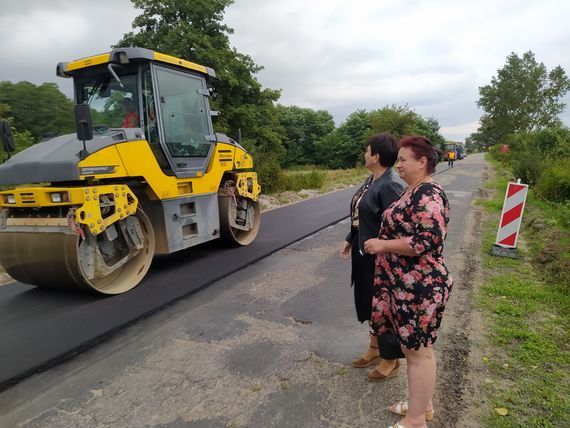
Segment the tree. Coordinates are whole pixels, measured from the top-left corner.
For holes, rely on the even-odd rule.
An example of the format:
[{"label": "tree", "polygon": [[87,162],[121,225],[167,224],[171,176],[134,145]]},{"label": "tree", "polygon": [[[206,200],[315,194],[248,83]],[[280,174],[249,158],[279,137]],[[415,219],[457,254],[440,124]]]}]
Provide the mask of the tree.
[{"label": "tree", "polygon": [[373,134],[388,132],[392,134],[398,139],[406,135],[416,134],[427,136],[435,147],[446,142],[439,132],[439,122],[434,118],[425,118],[413,111],[407,106],[392,105],[368,112],[364,110],[358,110],[350,115],[343,124],[319,143],[319,153],[325,164],[332,168],[351,168],[361,161],[369,138]]},{"label": "tree", "polygon": [[[15,154],[29,147],[37,142],[29,131],[25,130],[19,132],[15,129],[13,129],[14,138],[15,142],[16,150],[12,153],[4,158],[0,155],[0,163],[3,163],[10,156]],[[4,119],[8,121],[12,126],[13,120],[11,110],[9,105],[0,103],[0,121]]]},{"label": "tree", "polygon": [[371,133],[373,134],[385,132],[389,132],[399,139],[405,135],[409,135],[414,134],[419,115],[411,110],[407,105],[401,106],[391,105],[393,106],[386,106],[380,109],[371,112]]},{"label": "tree", "polygon": [[484,143],[478,138],[477,133],[472,133],[470,136],[466,137],[465,142],[465,148],[467,153],[476,153],[484,151],[486,148]]},{"label": "tree", "polygon": [[421,135],[427,137],[435,147],[440,146],[445,143],[445,140],[439,132],[440,127],[438,120],[432,117],[427,119],[410,109],[407,105],[403,106],[391,105],[393,106],[386,106],[371,113],[371,133],[391,132],[398,140],[405,135]]},{"label": "tree", "polygon": [[10,106],[8,104],[0,103],[0,120],[4,119],[11,120],[12,118]]},{"label": "tree", "polygon": [[[244,145],[253,152],[257,164],[268,162],[278,162],[284,153],[280,138],[281,131],[273,104],[280,97],[280,91],[263,88],[254,75],[263,68],[256,64],[250,56],[240,53],[230,46],[229,37],[233,30],[221,22],[225,8],[233,3],[233,0],[132,0],[135,7],[142,10],[141,14],[134,19],[132,26],[135,31],[125,34],[115,47],[135,46],[146,48],[183,58],[213,68],[218,76],[212,81],[213,93],[212,102],[213,108],[221,110],[221,115],[215,124],[216,129],[236,138],[240,129]],[[271,178],[267,175],[265,184]]]},{"label": "tree", "polygon": [[427,137],[431,142],[434,147],[441,147],[445,144],[445,140],[439,132],[440,128],[439,122],[435,118],[431,117],[427,118],[428,119],[422,117],[419,114],[413,127],[413,134],[420,135]]},{"label": "tree", "polygon": [[10,110],[11,124],[18,132],[29,131],[35,139],[39,139],[43,133],[52,132],[63,134],[73,132],[74,128],[73,102],[60,91],[55,83],[47,83],[37,86],[29,82],[12,83],[5,81],[0,83],[0,103],[8,106]]},{"label": "tree", "polygon": [[360,109],[349,115],[344,123],[319,141],[316,149],[319,159],[330,168],[354,168],[362,158],[366,145],[367,136],[370,135],[371,130],[370,119],[370,113]]},{"label": "tree", "polygon": [[332,115],[328,112],[324,110],[320,110],[316,111],[309,108],[303,108],[296,106],[287,106],[277,105],[277,114],[284,131],[282,139],[286,152],[283,164],[285,166],[295,165],[322,164],[323,162],[317,150],[320,141],[334,130],[334,121]]},{"label": "tree", "polygon": [[559,65],[549,72],[543,63],[538,64],[532,51],[527,51],[521,58],[514,53],[509,55],[505,64],[492,79],[490,84],[479,88],[480,97],[477,104],[485,112],[482,118],[491,138],[497,142],[502,142],[510,133],[535,131],[560,124],[558,116],[565,108],[565,104],[559,100],[570,90],[570,82],[564,70]]}]

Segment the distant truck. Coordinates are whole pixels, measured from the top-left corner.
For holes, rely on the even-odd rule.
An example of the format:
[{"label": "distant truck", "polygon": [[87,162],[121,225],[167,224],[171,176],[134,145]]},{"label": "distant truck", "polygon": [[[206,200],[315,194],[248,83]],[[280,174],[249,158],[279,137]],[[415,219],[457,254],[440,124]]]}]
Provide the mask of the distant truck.
[{"label": "distant truck", "polygon": [[456,160],[464,159],[465,155],[464,146],[460,143],[453,142],[449,142],[442,145],[443,155],[443,160],[446,161],[448,160],[448,155],[450,151],[454,151],[456,154]]},{"label": "distant truck", "polygon": [[449,159],[449,152],[454,151],[456,151],[456,148],[457,144],[453,142],[449,142],[442,145],[443,155],[443,159],[444,161],[448,161]]}]

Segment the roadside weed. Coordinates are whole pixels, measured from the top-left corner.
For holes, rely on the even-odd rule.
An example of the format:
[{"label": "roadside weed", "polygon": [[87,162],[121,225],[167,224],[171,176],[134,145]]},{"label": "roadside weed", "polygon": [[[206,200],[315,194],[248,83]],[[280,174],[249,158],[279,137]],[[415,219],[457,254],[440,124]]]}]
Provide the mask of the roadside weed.
[{"label": "roadside weed", "polygon": [[[496,190],[490,199],[477,202],[486,209],[488,219],[484,224],[484,236],[481,248],[484,283],[478,292],[477,305],[485,320],[487,344],[484,361],[488,371],[485,376],[490,380],[483,384],[481,394],[486,397],[488,408],[483,417],[482,424],[489,427],[547,427],[570,426],[570,346],[569,342],[570,312],[570,296],[564,282],[564,277],[570,276],[570,272],[559,271],[566,257],[567,239],[564,225],[557,220],[558,212],[550,207],[544,208],[531,197],[527,201],[528,206],[535,217],[541,219],[539,233],[529,226],[521,230],[521,243],[518,250],[520,258],[512,259],[491,256],[490,251],[495,239],[500,209],[509,175],[496,164],[497,170],[496,179],[492,186]],[[552,256],[544,251],[552,247]]]}]

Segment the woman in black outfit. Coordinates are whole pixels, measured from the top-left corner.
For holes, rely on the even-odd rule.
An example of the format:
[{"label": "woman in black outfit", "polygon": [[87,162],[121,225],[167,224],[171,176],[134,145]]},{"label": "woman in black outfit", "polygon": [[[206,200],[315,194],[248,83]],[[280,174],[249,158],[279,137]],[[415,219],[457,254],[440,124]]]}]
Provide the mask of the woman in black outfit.
[{"label": "woman in black outfit", "polygon": [[[392,168],[397,158],[398,151],[396,138],[387,132],[370,137],[364,157],[366,166],[372,173],[354,195],[351,202],[351,229],[345,240],[341,253],[341,257],[347,259],[351,254],[352,266],[351,283],[354,287],[354,294],[357,317],[360,322],[368,321],[370,326],[375,265],[375,257],[365,253],[363,244],[369,239],[378,237],[382,212],[398,198],[405,188],[405,184],[397,175]],[[352,362],[355,367],[362,368],[378,363],[376,367],[368,373],[368,380],[373,381],[380,381],[397,375],[399,364],[397,360],[381,360],[375,333],[370,329],[370,343],[368,351]]]}]

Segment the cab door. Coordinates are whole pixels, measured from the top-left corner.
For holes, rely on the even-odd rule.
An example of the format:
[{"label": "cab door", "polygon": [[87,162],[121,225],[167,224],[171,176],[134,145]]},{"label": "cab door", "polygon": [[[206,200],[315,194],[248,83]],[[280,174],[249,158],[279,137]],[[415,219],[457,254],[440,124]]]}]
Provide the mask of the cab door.
[{"label": "cab door", "polygon": [[208,101],[209,93],[204,76],[188,72],[184,72],[164,66],[153,64],[153,73],[156,84],[159,127],[162,143],[166,155],[176,176],[180,178],[193,177],[206,171],[215,143],[215,138],[212,125]]}]

